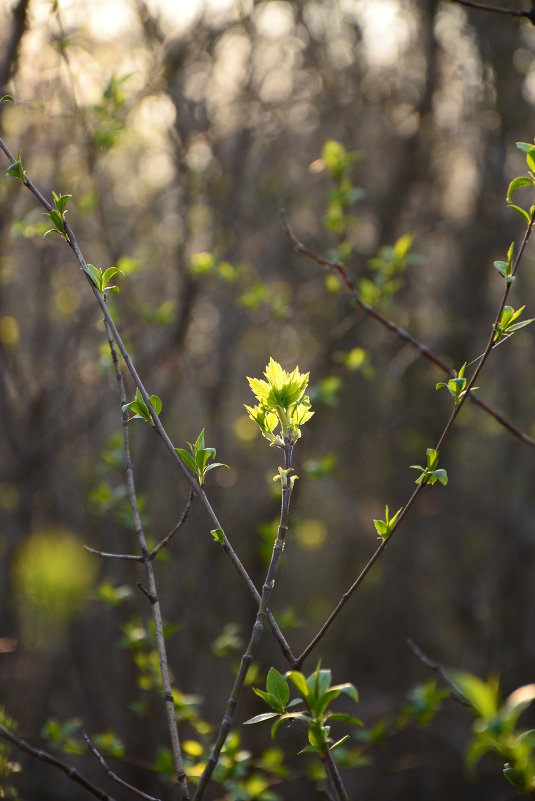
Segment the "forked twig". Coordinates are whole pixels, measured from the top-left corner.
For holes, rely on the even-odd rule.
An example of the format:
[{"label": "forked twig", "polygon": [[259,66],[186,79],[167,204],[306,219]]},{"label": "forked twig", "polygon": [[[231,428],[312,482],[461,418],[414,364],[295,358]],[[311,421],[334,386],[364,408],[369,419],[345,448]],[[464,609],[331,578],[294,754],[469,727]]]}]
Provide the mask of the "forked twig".
[{"label": "forked twig", "polygon": [[115,801],[113,797],[87,779],[73,767],[63,762],[47,752],[30,746],[27,742],[18,737],[12,732],[4,726],[0,724],[0,736],[25,753],[38,760],[51,765],[66,774],[69,779],[85,789],[94,796],[102,801]]},{"label": "forked twig", "polygon": [[195,492],[192,488],[185,508],[178,522],[168,535],[163,539],[150,551],[149,556],[153,560],[162,548],[166,547],[182,526],[187,520],[191,506],[195,496]]},{"label": "forked twig", "polygon": [[465,706],[471,706],[468,702],[459,692],[455,685],[448,676],[447,672],[441,664],[433,660],[424,653],[414,641],[411,637],[407,639],[407,644],[416,656],[426,667],[439,674],[452,690],[452,697],[459,703]]},{"label": "forked twig", "polygon": [[99,761],[105,772],[110,779],[134,794],[148,801],[161,801],[157,798],[145,793],[122,779],[110,769],[103,757],[93,743],[89,736],[84,731],[83,736],[90,750]]},{"label": "forked twig", "polygon": [[[426,345],[418,340],[402,328],[363,301],[359,295],[354,283],[348,276],[343,263],[338,260],[330,260],[320,256],[305,246],[296,236],[288,220],[285,210],[281,210],[281,216],[282,222],[286,235],[296,251],[321,266],[336,274],[344,287],[352,297],[355,305],[386,328],[394,333],[402,340],[417,350],[421,356],[436,366],[449,376],[453,377],[453,371],[444,360],[436,354]],[[470,400],[491,416],[503,427],[520,440],[531,447],[535,448],[535,440],[530,436],[511,423],[507,419],[474,393],[469,393]]]},{"label": "forked twig", "polygon": [[[356,590],[385,549],[421,493],[426,485],[426,481],[421,481],[411,495],[396,521],[387,538],[383,540],[349,589],[343,595],[323,625],[298,658],[297,663],[300,667],[304,660],[316,646],[337,617],[343,607]],[[480,373],[494,347],[500,319],[513,283],[507,281],[492,327],[490,336],[485,349],[460,399],[454,408],[434,449],[438,455],[451,429],[467,398],[472,397],[471,392]],[[535,222],[535,207],[534,205],[518,252],[512,265],[511,276],[515,276],[523,256]],[[341,265],[341,274],[346,276]],[[321,263],[330,264],[325,259]],[[353,293],[354,291],[352,284],[350,284]],[[316,258],[313,253],[311,258]]]},{"label": "forked twig", "polygon": [[[209,501],[204,489],[199,487],[195,479],[185,466],[175,450],[172,442],[158,416],[152,407],[148,393],[123,342],[115,323],[110,314],[105,301],[87,274],[87,263],[81,251],[73,231],[65,221],[65,230],[68,238],[67,243],[72,250],[80,267],[84,271],[88,283],[99,306],[119,351],[131,376],[150,412],[154,425],[154,430],[160,437],[173,460],[199,498],[214,528],[223,531],[222,542],[222,549],[230,559],[255,602],[259,605],[261,597],[248,573],[233,548]],[[266,619],[285,657],[292,667],[295,662],[295,658],[283,634],[269,609],[266,613]],[[48,212],[52,211],[53,207],[46,199],[25,173],[22,181]],[[12,164],[17,160],[0,137],[0,148]]]}]

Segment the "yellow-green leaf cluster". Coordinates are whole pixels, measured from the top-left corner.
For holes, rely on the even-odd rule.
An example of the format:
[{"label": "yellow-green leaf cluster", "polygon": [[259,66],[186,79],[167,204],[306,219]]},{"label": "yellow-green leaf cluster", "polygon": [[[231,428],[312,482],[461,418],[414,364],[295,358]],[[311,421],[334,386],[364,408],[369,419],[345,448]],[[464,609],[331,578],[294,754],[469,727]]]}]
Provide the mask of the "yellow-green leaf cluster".
[{"label": "yellow-green leaf cluster", "polygon": [[[264,374],[266,380],[247,377],[250,387],[258,402],[256,406],[252,407],[245,405],[247,412],[252,420],[258,424],[262,433],[272,444],[282,447],[293,444],[301,436],[300,427],[309,420],[313,413],[310,407],[310,399],[305,395],[310,373],[300,373],[298,366],[290,373],[285,370],[271,357]],[[280,424],[280,433],[275,435],[275,431]]]}]

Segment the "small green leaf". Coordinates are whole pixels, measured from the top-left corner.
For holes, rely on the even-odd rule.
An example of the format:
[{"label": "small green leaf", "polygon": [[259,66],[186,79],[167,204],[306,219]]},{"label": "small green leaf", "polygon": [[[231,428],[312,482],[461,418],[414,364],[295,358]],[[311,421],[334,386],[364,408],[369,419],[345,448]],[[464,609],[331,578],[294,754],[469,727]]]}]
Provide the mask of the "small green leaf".
[{"label": "small green leaf", "polygon": [[530,223],[530,214],[524,209],[514,204],[508,203],[508,207],[514,210],[523,217],[524,220],[528,223]]},{"label": "small green leaf", "polygon": [[307,700],[309,694],[309,690],[305,676],[301,672],[297,671],[289,671],[286,675],[288,679],[290,679],[297,689],[302,696],[303,700]]},{"label": "small green leaf", "polygon": [[349,735],[346,735],[340,739],[330,746],[329,749],[331,751],[342,745],[349,739]]},{"label": "small green leaf", "polygon": [[286,679],[273,667],[271,667],[268,673],[266,684],[266,691],[276,698],[280,709],[282,712],[284,710],[289,699],[290,693]]},{"label": "small green leaf", "polygon": [[267,713],[263,713],[256,716],[246,721],[244,721],[244,725],[252,725],[258,723],[278,717],[278,713],[274,712],[269,712]]},{"label": "small green leaf", "polygon": [[195,462],[193,458],[190,453],[184,449],[180,448],[175,448],[176,453],[177,453],[187,467],[195,474],[197,473],[197,467]]},{"label": "small green leaf", "polygon": [[527,153],[532,149],[535,147],[534,143],[516,142],[516,147],[520,150],[525,153]]},{"label": "small green leaf", "polygon": [[457,690],[468,702],[473,708],[482,718],[489,719],[494,718],[498,711],[499,698],[498,691],[498,682],[494,679],[485,682],[473,675],[462,671],[448,669],[445,672],[448,678]]},{"label": "small green leaf", "polygon": [[0,102],[8,102],[13,103],[15,102],[13,97],[9,94],[5,94],[7,95],[3,95],[1,99],[0,97]]},{"label": "small green leaf", "polygon": [[533,186],[534,184],[533,179],[529,177],[525,176],[519,176],[512,180],[508,188],[507,195],[507,201],[509,202],[511,197],[514,192],[523,187],[528,186]]},{"label": "small green leaf", "polygon": [[83,268],[86,273],[96,288],[101,292],[102,280],[102,270],[96,267],[92,264],[88,263],[87,265],[87,269]]},{"label": "small green leaf", "polygon": [[157,396],[155,395],[151,395],[149,399],[152,406],[156,414],[159,415],[162,409],[162,403],[161,399]]},{"label": "small green leaf", "polygon": [[11,163],[6,172],[8,176],[24,180],[25,176],[25,172],[22,165],[21,152],[19,149],[16,162]]},{"label": "small green leaf", "polygon": [[224,544],[224,533],[223,529],[218,528],[220,529],[214,529],[210,531],[210,533],[214,538],[214,539],[222,545]]}]

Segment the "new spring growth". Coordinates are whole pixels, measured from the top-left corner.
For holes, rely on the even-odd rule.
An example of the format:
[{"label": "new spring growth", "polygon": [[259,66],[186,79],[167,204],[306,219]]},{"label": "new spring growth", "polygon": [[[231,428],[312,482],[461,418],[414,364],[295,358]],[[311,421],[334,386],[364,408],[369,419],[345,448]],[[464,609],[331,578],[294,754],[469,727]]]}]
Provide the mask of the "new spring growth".
[{"label": "new spring growth", "polygon": [[[310,373],[301,374],[297,366],[291,374],[286,371],[271,357],[264,373],[266,380],[247,377],[249,384],[259,403],[254,407],[245,405],[249,417],[258,424],[263,436],[268,439],[271,445],[280,447],[293,446],[301,435],[300,426],[307,422],[313,414],[310,407],[310,399],[305,395]],[[279,425],[280,431],[275,433]]]}]

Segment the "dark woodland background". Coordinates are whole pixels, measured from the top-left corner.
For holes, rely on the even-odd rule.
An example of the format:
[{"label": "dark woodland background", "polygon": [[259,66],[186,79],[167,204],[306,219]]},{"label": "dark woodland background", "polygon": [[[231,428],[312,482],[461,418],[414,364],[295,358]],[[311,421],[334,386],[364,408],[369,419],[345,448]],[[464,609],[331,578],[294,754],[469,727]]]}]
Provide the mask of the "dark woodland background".
[{"label": "dark woodland background", "polygon": [[[451,411],[447,394],[434,391],[443,375],[399,339],[353,308],[347,294],[328,290],[323,269],[291,251],[278,215],[283,206],[299,238],[323,255],[338,244],[323,222],[331,182],[319,159],[326,138],[360,153],[352,179],[366,194],[356,206],[348,273],[358,279],[379,248],[410,232],[418,256],[385,313],[457,367],[482,353],[503,286],[492,265],[522,233],[522,220],[504,205],[508,182],[526,168],[514,142],[535,136],[535,28],[528,22],[428,0],[230,2],[194,12],[189,3],[60,2],[60,17],[42,0],[4,1],[0,16],[0,88],[18,100],[0,113],[0,133],[42,191],[72,193],[68,217],[88,261],[100,266],[119,264],[126,274],[110,304],[146,386],[163,400],[163,422],[178,447],[206,428],[206,441],[232,469],[210,472],[207,489],[226,532],[258,585],[279,503],[271,479],[280,460],[247,422],[242,405],[252,401],[245,376],[260,376],[271,354],[287,368],[310,371],[314,415],[295,451],[296,483],[287,550],[271,608],[285,619],[290,642],[302,649],[377,546],[372,519],[405,503],[417,477],[410,469],[436,441]],[[114,730],[132,757],[149,759],[166,740],[162,708],[154,692],[148,716],[140,719],[128,705],[142,694],[131,654],[119,644],[125,630],[148,616],[147,602],[134,585],[141,577],[131,565],[75,556],[85,543],[109,551],[133,550],[116,454],[121,412],[98,309],[68,248],[57,235],[41,239],[44,218],[33,197],[11,178],[0,180],[0,643],[0,699],[23,735],[37,745],[45,720],[80,718],[89,731]],[[352,681],[362,697],[357,713],[367,724],[402,707],[408,690],[431,675],[405,644],[409,636],[438,661],[485,677],[498,673],[505,693],[533,680],[535,665],[534,453],[475,407],[465,407],[441,457],[450,484],[426,492],[390,547],[304,668],[311,672],[320,656],[336,682]],[[175,684],[184,693],[202,697],[201,715],[215,725],[223,713],[239,651],[217,657],[211,646],[224,629],[229,640],[247,637],[256,609],[210,532],[206,516],[196,505],[156,571],[164,614],[177,628],[168,645]],[[466,711],[449,701],[428,729],[408,728],[376,750],[371,764],[346,775],[351,798],[508,800],[516,795],[502,777],[500,760],[484,759],[472,781],[462,767],[472,719]],[[171,529],[183,511],[189,490],[148,425],[131,423],[137,482],[149,537],[156,542]],[[525,431],[535,436],[533,330],[529,328],[495,351],[480,380],[480,395]],[[24,769],[16,780],[22,798],[59,801],[87,797],[53,769],[16,754]],[[249,690],[237,710],[244,749],[269,746],[269,726],[241,730],[242,721],[264,709]],[[535,313],[535,262],[531,245],[511,302]],[[131,597],[115,608],[96,600],[101,582],[133,588]],[[266,635],[258,657],[260,684],[269,665],[286,669],[274,641]],[[41,574],[57,571],[59,585],[45,610],[35,602]],[[295,779],[278,790],[286,800],[324,797],[310,785]],[[294,756],[303,743],[280,732],[297,775],[308,759]],[[72,762],[102,780],[93,759],[72,757]],[[208,253],[231,266],[202,272]],[[357,348],[356,368],[347,369],[347,355]],[[150,788],[146,774],[131,773]]]}]

